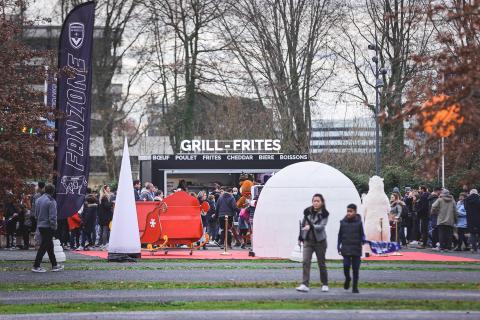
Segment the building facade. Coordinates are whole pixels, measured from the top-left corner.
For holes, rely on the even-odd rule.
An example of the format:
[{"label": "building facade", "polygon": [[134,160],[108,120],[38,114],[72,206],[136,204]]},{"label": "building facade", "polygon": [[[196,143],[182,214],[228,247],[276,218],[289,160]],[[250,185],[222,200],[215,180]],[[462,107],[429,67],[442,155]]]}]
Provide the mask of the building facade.
[{"label": "building facade", "polygon": [[310,143],[311,153],[316,154],[325,152],[336,153],[359,153],[363,154],[375,152],[375,122],[373,118],[365,118],[324,120],[313,120]]}]

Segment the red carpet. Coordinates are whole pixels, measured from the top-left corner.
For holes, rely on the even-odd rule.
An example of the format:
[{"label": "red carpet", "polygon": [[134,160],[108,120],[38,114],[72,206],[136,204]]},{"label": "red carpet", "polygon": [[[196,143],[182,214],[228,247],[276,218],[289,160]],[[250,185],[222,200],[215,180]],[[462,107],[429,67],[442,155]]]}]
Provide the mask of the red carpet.
[{"label": "red carpet", "polygon": [[[142,251],[142,259],[181,259],[204,260],[242,260],[265,259],[261,257],[248,257],[248,250],[237,250],[229,251],[230,255],[222,255],[220,250],[194,251],[193,255],[189,255],[189,251],[178,250],[176,251],[169,251],[166,256],[163,251],[159,251],[152,255],[147,251]],[[480,259],[461,257],[431,253],[421,252],[407,252],[403,251],[400,256],[392,256],[382,257],[372,256],[368,258],[364,258],[365,261],[420,261],[443,262],[480,262]],[[76,251],[75,253],[83,254],[82,255],[107,259],[108,253],[104,251]]]},{"label": "red carpet", "polygon": [[363,260],[368,261],[420,261],[443,262],[480,262],[480,260],[478,259],[455,256],[445,255],[432,253],[420,252],[412,252],[400,251],[401,256],[388,256],[386,257],[372,256],[368,258],[364,258]]}]

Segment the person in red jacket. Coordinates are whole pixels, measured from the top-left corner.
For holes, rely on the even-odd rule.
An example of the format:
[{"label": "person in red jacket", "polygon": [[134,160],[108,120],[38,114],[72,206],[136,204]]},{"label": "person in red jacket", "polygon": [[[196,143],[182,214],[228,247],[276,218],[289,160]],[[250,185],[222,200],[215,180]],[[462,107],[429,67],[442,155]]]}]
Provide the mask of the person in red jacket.
[{"label": "person in red jacket", "polygon": [[67,219],[69,229],[70,233],[70,246],[71,250],[74,250],[80,246],[80,237],[81,223],[81,219],[78,213],[79,212],[77,212]]}]

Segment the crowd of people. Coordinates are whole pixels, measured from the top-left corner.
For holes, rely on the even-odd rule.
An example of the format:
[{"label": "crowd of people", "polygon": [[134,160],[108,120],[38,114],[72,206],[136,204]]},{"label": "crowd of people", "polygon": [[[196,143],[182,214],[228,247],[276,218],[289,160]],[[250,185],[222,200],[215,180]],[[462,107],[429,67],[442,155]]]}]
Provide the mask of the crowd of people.
[{"label": "crowd of people", "polygon": [[[104,185],[99,188],[88,188],[83,207],[67,219],[58,219],[53,236],[59,240],[64,250],[107,250],[110,232],[110,227],[113,216],[116,195],[109,185]],[[202,221],[205,233],[210,235],[210,245],[219,246],[223,248],[225,236],[225,221],[227,221],[227,246],[231,246],[246,248],[251,230],[253,215],[253,209],[248,206],[248,200],[243,209],[236,206],[240,196],[238,188],[224,187],[216,184],[211,191],[189,192],[193,196],[199,199],[200,204],[206,201],[209,205],[209,212],[202,212]],[[35,203],[45,192],[45,183],[39,181],[32,194],[23,196],[20,203],[13,194],[8,194],[3,205],[3,220],[0,220],[0,226],[6,237],[6,248],[10,250],[27,250],[31,247],[40,245],[41,236],[37,226],[37,218],[35,214]],[[164,197],[163,191],[149,182],[144,183],[143,188],[140,180],[134,180],[134,193],[136,201],[161,201]],[[174,191],[188,191],[187,185],[183,179]],[[30,242],[33,234],[34,243]],[[203,249],[207,249],[206,244]]]},{"label": "crowd of people", "polygon": [[[59,239],[64,250],[87,250],[94,247],[99,250],[106,250],[109,238],[110,226],[113,215],[113,208],[115,201],[115,193],[111,190],[109,185],[103,185],[98,191],[88,188],[83,207],[77,212],[67,219],[58,219],[56,225],[53,235],[56,239]],[[38,201],[45,193],[45,182],[38,182],[33,194],[23,196],[21,201],[17,202],[13,194],[8,194],[4,207],[4,215],[3,226],[6,236],[6,248],[12,250],[28,250],[32,245],[39,246],[41,242],[41,235],[39,231],[38,221],[38,217],[35,212]],[[34,236],[34,243],[30,243],[32,233]],[[22,243],[17,243],[17,238],[21,238]]]},{"label": "crowd of people", "polygon": [[389,217],[392,226],[391,241],[396,242],[404,246],[414,246],[418,249],[430,248],[436,251],[470,251],[477,253],[480,230],[480,196],[476,188],[469,190],[466,186],[456,200],[448,189],[437,187],[430,192],[427,187],[421,186],[416,190],[406,187],[403,196],[398,188],[394,188],[390,198],[391,208]]},{"label": "crowd of people", "polygon": [[[406,187],[403,193],[395,187],[390,197],[391,209],[389,216],[392,228],[391,241],[405,246],[409,245],[421,249],[468,251],[477,252],[480,235],[480,196],[475,188],[460,193],[456,201],[448,190],[437,187],[430,192],[427,187],[421,186],[416,190]],[[108,185],[104,185],[98,190],[88,188],[84,206],[70,218],[58,220],[58,225],[55,236],[66,250],[86,250],[94,248],[105,251],[109,238],[109,234],[115,200],[115,194]],[[252,230],[253,210],[246,202],[243,209],[237,205],[241,195],[237,188],[223,188],[216,184],[213,190],[189,194],[199,199],[199,203],[208,202],[210,209],[202,214],[202,220],[205,231],[210,237],[210,245],[224,246],[225,230],[225,220],[227,225],[227,246],[246,247]],[[44,194],[45,184],[39,181],[34,194],[22,196],[20,201],[12,194],[8,194],[3,207],[4,217],[2,226],[6,237],[6,248],[26,250],[31,246],[30,234],[36,233],[36,245],[40,244],[35,215],[35,201]],[[143,186],[139,180],[134,180],[135,201],[162,201],[164,193],[148,181]],[[176,190],[188,191],[186,183],[182,179]]]}]

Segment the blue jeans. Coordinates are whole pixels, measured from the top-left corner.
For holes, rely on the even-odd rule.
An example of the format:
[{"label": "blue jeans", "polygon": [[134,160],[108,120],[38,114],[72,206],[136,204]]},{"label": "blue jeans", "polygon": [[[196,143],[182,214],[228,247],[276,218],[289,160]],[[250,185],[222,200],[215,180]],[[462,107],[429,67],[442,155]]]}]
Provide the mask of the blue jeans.
[{"label": "blue jeans", "polygon": [[109,240],[109,236],[110,232],[109,231],[109,227],[107,226],[102,226],[101,224],[100,229],[100,235],[101,239],[98,244],[105,245],[107,244]]},{"label": "blue jeans", "polygon": [[70,248],[74,249],[80,246],[80,228],[77,228],[70,231]]}]

